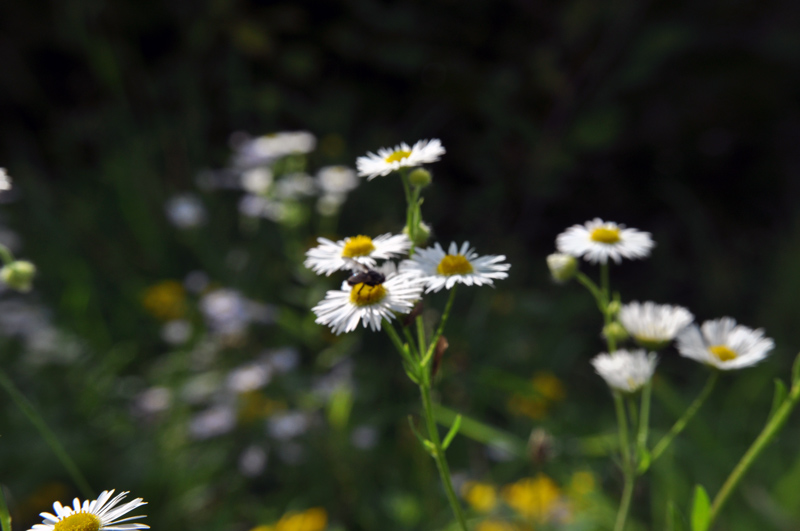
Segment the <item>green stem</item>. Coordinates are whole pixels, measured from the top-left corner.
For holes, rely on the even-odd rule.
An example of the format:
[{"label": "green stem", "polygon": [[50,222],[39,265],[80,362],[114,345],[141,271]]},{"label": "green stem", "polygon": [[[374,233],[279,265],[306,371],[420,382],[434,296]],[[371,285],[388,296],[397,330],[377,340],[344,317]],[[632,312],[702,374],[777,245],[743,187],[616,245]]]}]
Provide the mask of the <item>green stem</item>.
[{"label": "green stem", "polygon": [[11,518],[4,495],[2,486],[0,484],[0,526],[2,529],[2,531],[11,531]]},{"label": "green stem", "polygon": [[448,465],[438,432],[433,413],[433,407],[430,394],[429,377],[423,378],[423,382],[419,385],[426,422],[429,440],[432,444],[432,455],[436,463],[449,503],[462,531],[467,531],[466,519],[463,510],[453,487]]},{"label": "green stem", "polygon": [[617,515],[614,531],[624,531],[632,497],[634,478],[634,471],[632,465],[629,441],[629,435],[624,403],[623,398],[620,392],[614,390],[613,394],[618,425],[624,482],[622,497]]},{"label": "green stem", "polygon": [[732,471],[717,494],[712,504],[707,528],[709,529],[729,497],[755,460],[782,428],[800,399],[800,382],[795,382],[788,396]]},{"label": "green stem", "polygon": [[418,343],[419,352],[421,355],[426,352],[426,341],[424,323],[422,315],[418,315],[416,318],[416,323]]},{"label": "green stem", "polygon": [[434,352],[439,339],[442,334],[454,302],[457,285],[456,283],[450,291],[449,298],[438,327],[433,337],[432,338],[424,357],[421,362],[422,367],[427,366]]},{"label": "green stem", "polygon": [[93,498],[93,491],[85,478],[59,441],[55,434],[51,431],[42,418],[36,411],[33,406],[22,394],[4,372],[0,369],[0,384],[9,394],[15,403],[23,413],[34,425],[60,461],[71,477],[83,495],[88,498]]},{"label": "green stem", "polygon": [[717,369],[712,369],[706,384],[701,392],[683,415],[675,423],[670,430],[656,445],[653,450],[651,457],[651,463],[655,461],[669,446],[675,437],[682,431],[697,412],[709,395],[715,384],[718,378],[719,372]]},{"label": "green stem", "polygon": [[597,286],[589,277],[580,271],[577,270],[575,278],[583,285],[588,289],[595,299],[598,306],[601,312],[605,314],[605,304],[601,290]]},{"label": "green stem", "polygon": [[639,428],[637,438],[637,446],[639,458],[640,459],[643,452],[647,450],[647,445],[649,425],[649,416],[652,391],[652,380],[649,380],[642,390],[640,403],[639,422]]}]

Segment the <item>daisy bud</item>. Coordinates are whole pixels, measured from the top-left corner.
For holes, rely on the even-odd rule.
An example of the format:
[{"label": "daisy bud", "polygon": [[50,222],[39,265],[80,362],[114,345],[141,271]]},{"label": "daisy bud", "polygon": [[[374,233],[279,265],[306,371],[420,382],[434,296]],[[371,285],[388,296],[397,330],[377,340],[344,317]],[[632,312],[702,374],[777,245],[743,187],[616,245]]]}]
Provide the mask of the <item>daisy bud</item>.
[{"label": "daisy bud", "polygon": [[629,337],[627,332],[621,324],[617,322],[612,322],[604,327],[602,332],[603,336],[608,339],[612,339],[617,342],[620,342],[625,340]]},{"label": "daisy bud", "polygon": [[429,171],[423,168],[416,168],[410,173],[408,177],[410,182],[413,186],[421,188],[429,185],[432,181],[432,177]]},{"label": "daisy bud", "polygon": [[18,260],[4,266],[0,270],[0,279],[12,289],[22,292],[27,292],[31,290],[33,278],[36,272],[36,266],[31,262],[22,260]]},{"label": "daisy bud", "polygon": [[[429,239],[431,235],[431,230],[430,226],[423,222],[420,222],[416,229],[415,234],[413,239],[415,247],[421,247],[425,245]],[[408,226],[404,227],[402,232],[407,236],[410,236],[408,232]]]},{"label": "daisy bud", "polygon": [[577,271],[577,259],[569,254],[555,253],[547,256],[547,264],[553,279],[558,283],[564,283],[568,281],[574,276]]},{"label": "daisy bud", "polygon": [[615,300],[616,301],[611,301],[608,305],[607,309],[608,313],[612,316],[616,316],[619,312],[621,308],[621,304],[620,302]]}]

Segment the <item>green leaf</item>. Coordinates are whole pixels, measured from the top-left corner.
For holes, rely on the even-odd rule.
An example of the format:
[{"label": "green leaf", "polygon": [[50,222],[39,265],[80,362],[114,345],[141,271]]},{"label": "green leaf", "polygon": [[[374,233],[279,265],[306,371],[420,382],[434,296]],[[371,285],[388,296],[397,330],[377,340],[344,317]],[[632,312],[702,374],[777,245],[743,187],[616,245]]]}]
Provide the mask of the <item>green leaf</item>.
[{"label": "green leaf", "polygon": [[769,414],[767,422],[772,418],[778,409],[783,403],[788,393],[786,386],[780,379],[776,378],[774,382],[775,384],[775,390],[773,398],[772,406]]},{"label": "green leaf", "polygon": [[458,414],[455,419],[450,429],[444,439],[442,445],[443,449],[447,451],[447,449],[457,433],[461,425],[462,415]]},{"label": "green leaf", "polygon": [[417,367],[403,360],[403,367],[407,375],[412,382],[419,385],[420,382]]},{"label": "green leaf", "polygon": [[691,519],[691,527],[692,531],[707,531],[710,521],[711,511],[709,495],[701,485],[697,485],[695,489]]},{"label": "green leaf", "polygon": [[414,423],[413,419],[411,415],[409,415],[408,418],[409,425],[417,438],[424,448],[430,453],[431,451],[432,443],[421,435],[417,429]]}]

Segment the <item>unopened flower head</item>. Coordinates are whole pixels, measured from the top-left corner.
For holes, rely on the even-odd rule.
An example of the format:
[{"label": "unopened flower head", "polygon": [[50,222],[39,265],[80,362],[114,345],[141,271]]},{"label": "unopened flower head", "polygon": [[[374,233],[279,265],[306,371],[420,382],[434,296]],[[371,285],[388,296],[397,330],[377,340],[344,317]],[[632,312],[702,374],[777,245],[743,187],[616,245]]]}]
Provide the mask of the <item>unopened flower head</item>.
[{"label": "unopened flower head", "polygon": [[547,256],[547,264],[553,279],[558,283],[564,283],[571,279],[577,271],[578,267],[577,261],[575,257],[571,255],[562,253],[554,253]]},{"label": "unopened flower head", "polygon": [[426,287],[426,292],[437,292],[444,288],[450,289],[457,283],[462,283],[468,285],[492,285],[494,279],[503,279],[507,277],[510,264],[504,262],[506,257],[502,255],[490,255],[481,257],[469,246],[469,242],[465,242],[459,247],[453,241],[446,253],[438,242],[432,247],[417,250],[412,259],[404,261],[401,265],[401,271],[417,275],[424,280]]},{"label": "unopened flower head", "polygon": [[774,347],[773,339],[765,337],[762,329],[753,330],[742,325],[737,325],[735,319],[728,317],[704,322],[700,328],[694,325],[686,329],[677,336],[677,349],[681,355],[721,370],[730,370],[739,369],[751,366],[764,359]]},{"label": "unopened flower head", "polygon": [[650,234],[612,222],[605,222],[598,217],[582,225],[574,225],[558,236],[556,240],[556,246],[559,252],[578,257],[582,257],[589,262],[606,264],[609,258],[618,263],[624,258],[635,259],[647,257],[654,244]]},{"label": "unopened flower head", "polygon": [[650,302],[640,303],[636,301],[623,305],[619,312],[618,318],[621,323],[638,344],[648,349],[656,350],[664,347],[671,341],[687,326],[693,322],[695,316],[686,309],[680,306],[660,305]]},{"label": "unopened flower head", "polygon": [[367,155],[358,158],[356,164],[359,176],[366,177],[370,180],[378,176],[385,176],[392,172],[404,167],[414,167],[437,161],[446,152],[439,139],[420,140],[411,147],[404,142],[392,148],[379,148],[377,155],[369,151]]},{"label": "unopened flower head", "polygon": [[146,504],[140,497],[126,503],[119,505],[129,492],[122,492],[112,499],[114,490],[102,492],[96,500],[80,502],[78,498],[73,499],[73,507],[63,506],[58,501],[53,504],[54,514],[46,512],[40,513],[44,523],[34,525],[29,531],[100,531],[104,530],[113,531],[149,529],[148,525],[132,522],[146,516],[120,517],[135,509]]},{"label": "unopened flower head", "polygon": [[353,261],[370,268],[375,268],[377,259],[389,259],[407,253],[412,243],[405,234],[393,235],[388,233],[374,238],[363,235],[350,237],[334,242],[325,238],[318,238],[319,245],[307,251],[304,265],[318,274],[324,274],[328,276],[337,271],[353,269]]},{"label": "unopened flower head", "polygon": [[654,373],[657,362],[657,357],[655,353],[647,353],[643,350],[630,351],[624,350],[618,350],[611,353],[602,353],[590,360],[596,371],[606,382],[612,388],[623,392],[630,393],[637,391],[649,382]]},{"label": "unopened flower head", "polygon": [[316,323],[330,326],[335,334],[356,330],[360,322],[374,330],[380,330],[383,319],[391,320],[396,313],[405,314],[412,310],[416,302],[421,296],[423,285],[419,279],[405,274],[397,274],[386,279],[383,283],[374,285],[359,283],[351,287],[345,282],[340,290],[332,290],[327,293],[325,299],[311,310],[317,315]]}]

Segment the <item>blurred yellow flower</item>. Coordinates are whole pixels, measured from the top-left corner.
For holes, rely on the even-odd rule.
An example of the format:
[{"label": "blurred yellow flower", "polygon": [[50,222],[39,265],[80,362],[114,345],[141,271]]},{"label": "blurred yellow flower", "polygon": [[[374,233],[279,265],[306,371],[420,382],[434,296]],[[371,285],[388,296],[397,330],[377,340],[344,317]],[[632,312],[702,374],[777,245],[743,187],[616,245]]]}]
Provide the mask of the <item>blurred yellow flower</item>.
[{"label": "blurred yellow flower", "polygon": [[147,288],[142,297],[142,303],[144,307],[150,314],[159,319],[167,321],[183,317],[186,313],[187,306],[185,289],[180,282],[173,280],[166,280],[153,285]]},{"label": "blurred yellow flower", "polygon": [[563,400],[566,396],[566,392],[563,384],[559,378],[549,371],[541,371],[534,374],[531,380],[531,386],[534,396],[522,394],[515,394],[509,399],[508,408],[512,414],[527,416],[534,420],[540,420],[546,417],[551,406],[555,403]]},{"label": "blurred yellow flower", "polygon": [[481,512],[489,512],[497,505],[497,496],[495,487],[489,484],[473,481],[466,481],[461,488],[461,493],[466,502],[475,510]]},{"label": "blurred yellow flower", "polygon": [[499,520],[488,520],[481,522],[475,526],[474,531],[520,531],[520,527],[512,523]]},{"label": "blurred yellow flower", "polygon": [[570,506],[578,512],[589,508],[591,504],[589,498],[596,488],[596,480],[594,475],[588,471],[578,471],[573,474],[566,489],[567,494],[570,500]]},{"label": "blurred yellow flower", "polygon": [[328,514],[323,508],[317,507],[301,512],[291,512],[284,514],[278,522],[274,525],[260,525],[253,528],[249,531],[323,531],[327,526]]},{"label": "blurred yellow flower", "polygon": [[561,490],[553,480],[544,474],[539,474],[533,478],[524,478],[503,488],[502,495],[507,504],[519,513],[527,518],[543,522],[548,520],[563,507]]}]

